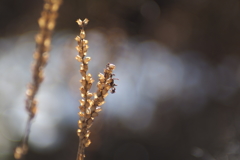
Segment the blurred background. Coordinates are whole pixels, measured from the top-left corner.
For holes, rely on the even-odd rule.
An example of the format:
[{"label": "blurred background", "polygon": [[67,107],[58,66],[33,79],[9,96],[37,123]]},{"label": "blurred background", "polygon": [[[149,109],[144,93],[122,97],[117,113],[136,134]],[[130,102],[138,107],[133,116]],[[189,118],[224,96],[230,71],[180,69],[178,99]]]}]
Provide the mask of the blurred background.
[{"label": "blurred background", "polygon": [[[97,82],[97,74],[102,71],[108,62],[116,64],[115,74],[120,80],[115,82],[118,86],[115,94],[109,94],[103,106],[103,110],[92,126],[90,138],[92,143],[86,150],[86,160],[240,160],[240,154],[240,56],[240,0],[234,0],[107,0],[65,0],[60,9],[59,16],[53,38],[49,62],[45,69],[45,78],[37,96],[39,101],[38,112],[31,129],[30,140],[30,149],[25,160],[71,160],[76,158],[78,142],[77,134],[78,108],[80,96],[79,90],[80,84],[79,64],[75,59],[77,53],[75,49],[76,43],[74,39],[79,32],[79,28],[75,20],[87,18],[90,20],[86,33],[90,48],[88,54],[93,59],[89,64],[89,71]],[[31,80],[31,73],[30,68],[35,47],[34,37],[38,32],[37,20],[43,7],[43,0],[0,0],[0,160],[13,160],[13,151],[23,135],[27,119],[27,114],[24,107],[26,86]]]}]

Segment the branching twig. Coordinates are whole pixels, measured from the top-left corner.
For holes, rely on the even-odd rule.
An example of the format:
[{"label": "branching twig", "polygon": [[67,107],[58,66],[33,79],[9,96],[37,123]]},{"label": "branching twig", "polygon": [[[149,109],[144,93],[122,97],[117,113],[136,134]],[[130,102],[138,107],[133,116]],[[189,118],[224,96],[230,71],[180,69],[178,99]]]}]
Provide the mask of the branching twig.
[{"label": "branching twig", "polygon": [[100,106],[104,104],[104,99],[107,95],[110,89],[113,94],[115,91],[115,87],[114,80],[112,72],[115,68],[115,65],[111,64],[107,64],[107,66],[105,70],[104,69],[104,74],[101,73],[97,76],[99,76],[99,81],[97,85],[98,89],[96,93],[94,94],[94,99],[90,99],[93,95],[93,94],[89,92],[90,89],[94,81],[92,78],[90,73],[87,74],[88,68],[88,62],[92,59],[89,57],[85,57],[87,54],[88,46],[88,42],[85,38],[85,33],[84,28],[87,24],[88,22],[88,18],[83,21],[81,21],[80,19],[76,21],[81,28],[80,33],[81,34],[74,39],[78,42],[78,44],[76,48],[77,49],[79,53],[80,54],[76,56],[76,59],[80,62],[81,62],[80,74],[82,75],[82,79],[80,81],[82,85],[80,88],[81,95],[83,99],[80,100],[80,107],[79,105],[80,112],[78,113],[80,117],[80,119],[78,122],[79,130],[78,128],[77,133],[79,137],[79,143],[77,156],[77,160],[84,160],[85,156],[85,148],[89,146],[91,142],[89,138],[90,132],[89,130],[93,123],[95,117],[98,117],[98,112],[102,111]]}]

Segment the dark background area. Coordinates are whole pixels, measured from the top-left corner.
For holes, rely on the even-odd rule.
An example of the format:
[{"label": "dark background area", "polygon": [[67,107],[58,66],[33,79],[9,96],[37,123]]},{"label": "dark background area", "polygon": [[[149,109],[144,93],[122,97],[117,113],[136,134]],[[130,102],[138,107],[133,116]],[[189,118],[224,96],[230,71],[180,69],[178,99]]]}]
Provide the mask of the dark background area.
[{"label": "dark background area", "polygon": [[[236,0],[158,0],[154,1],[146,0],[65,0],[61,6],[55,32],[66,30],[73,32],[79,31],[75,19],[87,17],[90,21],[88,30],[97,29],[106,34],[112,51],[111,58],[116,59],[122,55],[123,46],[121,44],[122,32],[111,32],[113,28],[120,28],[128,39],[134,39],[138,44],[150,39],[167,47],[174,55],[182,57],[187,56],[185,60],[189,62],[193,59],[198,59],[198,56],[216,71],[206,74],[200,82],[207,88],[216,88],[211,94],[202,93],[205,98],[204,105],[198,96],[192,97],[192,93],[200,91],[187,88],[183,89],[179,96],[175,96],[162,100],[152,99],[156,107],[150,124],[145,130],[133,131],[126,127],[116,118],[112,118],[109,122],[100,120],[104,119],[100,116],[95,125],[101,125],[101,129],[94,128],[90,137],[92,143],[86,151],[86,160],[166,160],[234,160],[240,158],[240,146],[239,142],[240,116],[240,72],[239,68],[240,52],[240,1]],[[0,38],[6,38],[34,30],[38,30],[37,19],[39,18],[43,3],[41,0],[0,0]],[[67,160],[74,159],[76,155],[78,140],[76,128],[64,128],[66,133],[62,145],[55,150],[46,153],[30,150],[25,160]],[[202,109],[192,112],[192,108],[199,105],[203,105]],[[218,69],[225,61],[228,69]],[[189,76],[195,76],[194,72],[189,72]],[[184,112],[179,106],[187,107]],[[139,118],[139,125],[145,119]],[[138,79],[133,79],[134,83],[138,83]],[[215,77],[212,82],[208,77]],[[151,100],[151,96],[143,98]],[[17,145],[13,142],[12,149]],[[151,89],[144,91],[151,93]],[[192,51],[199,54],[191,54]],[[137,77],[141,73],[135,73]],[[112,96],[118,97],[118,93]],[[12,159],[10,154],[8,160]],[[201,64],[202,68],[207,67]],[[157,77],[161,82],[161,77]]]}]

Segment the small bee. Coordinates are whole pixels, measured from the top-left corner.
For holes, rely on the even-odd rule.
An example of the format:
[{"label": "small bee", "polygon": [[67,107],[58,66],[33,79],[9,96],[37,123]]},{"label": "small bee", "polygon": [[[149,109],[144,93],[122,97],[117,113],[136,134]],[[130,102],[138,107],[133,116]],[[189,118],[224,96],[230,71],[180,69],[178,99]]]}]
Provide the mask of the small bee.
[{"label": "small bee", "polygon": [[115,74],[110,74],[111,82],[110,83],[110,87],[111,85],[110,91],[112,94],[116,92],[116,90],[115,86],[117,86],[114,82],[114,80],[120,80],[117,78],[111,78],[116,75]]},{"label": "small bee", "polygon": [[[114,82],[114,80],[120,80],[118,78],[114,78],[112,77],[116,75],[114,74],[113,74],[105,73],[105,78],[107,74],[109,74],[109,77],[108,82],[111,88],[110,87],[110,91],[112,94],[116,92],[116,90],[115,86],[117,86]],[[113,64],[108,63],[106,66],[108,68],[105,70],[113,71],[115,69],[115,65]]]},{"label": "small bee", "polygon": [[114,87],[113,86],[110,90],[110,91],[113,95],[116,91],[116,88]]}]

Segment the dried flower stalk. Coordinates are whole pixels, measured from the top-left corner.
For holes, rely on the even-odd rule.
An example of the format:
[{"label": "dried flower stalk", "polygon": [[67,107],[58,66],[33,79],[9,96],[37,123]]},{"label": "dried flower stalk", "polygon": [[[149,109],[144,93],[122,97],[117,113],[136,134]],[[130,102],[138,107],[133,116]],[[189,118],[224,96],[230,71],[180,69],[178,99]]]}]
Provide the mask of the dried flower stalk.
[{"label": "dried flower stalk", "polygon": [[49,53],[51,42],[51,36],[55,26],[55,22],[58,15],[58,10],[62,1],[63,0],[45,0],[43,10],[39,19],[38,22],[40,28],[40,32],[36,35],[35,39],[36,43],[36,50],[34,54],[33,53],[34,62],[32,68],[32,82],[30,83],[26,92],[27,97],[26,102],[26,109],[29,115],[24,136],[21,142],[21,145],[16,148],[14,155],[15,159],[20,159],[27,153],[28,149],[28,142],[30,131],[31,124],[32,120],[35,116],[37,111],[37,101],[35,98],[35,96],[37,92],[44,77],[43,76],[43,70],[48,61]]},{"label": "dried flower stalk", "polygon": [[[82,78],[79,82],[83,85],[80,88],[81,95],[83,99],[80,100],[80,107],[79,105],[80,112],[78,113],[80,117],[78,124],[79,129],[77,130],[77,134],[79,137],[79,143],[77,156],[77,160],[84,160],[85,156],[85,148],[89,146],[91,142],[89,138],[90,132],[90,128],[92,125],[94,120],[98,115],[98,113],[102,110],[100,106],[104,104],[104,99],[108,94],[109,89],[113,93],[115,92],[115,88],[116,84],[114,84],[114,78],[111,78],[115,75],[112,73],[115,68],[115,64],[107,64],[106,68],[103,73],[105,74],[99,73],[99,81],[97,84],[97,92],[93,94],[89,91],[94,81],[90,73],[87,73],[88,69],[88,64],[92,57],[86,57],[89,46],[88,47],[88,42],[85,38],[86,34],[85,35],[84,27],[88,24],[89,20],[87,19],[82,20],[78,19],[77,22],[80,27],[81,27],[80,31],[80,35],[75,38],[78,43],[76,48],[79,53],[75,59],[81,62],[80,71],[81,76],[82,74]],[[92,98],[94,94],[94,98]]]}]

